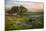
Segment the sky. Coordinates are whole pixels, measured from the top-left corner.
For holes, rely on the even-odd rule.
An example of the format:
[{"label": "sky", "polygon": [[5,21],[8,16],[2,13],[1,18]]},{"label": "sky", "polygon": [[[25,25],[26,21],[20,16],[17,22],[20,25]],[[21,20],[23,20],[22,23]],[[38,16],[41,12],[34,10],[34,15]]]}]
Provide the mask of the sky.
[{"label": "sky", "polygon": [[21,5],[28,9],[29,12],[39,12],[43,11],[43,2],[41,1],[32,1],[34,0],[29,1],[17,0],[6,0],[6,8],[10,8],[9,9],[13,6],[20,6]]}]

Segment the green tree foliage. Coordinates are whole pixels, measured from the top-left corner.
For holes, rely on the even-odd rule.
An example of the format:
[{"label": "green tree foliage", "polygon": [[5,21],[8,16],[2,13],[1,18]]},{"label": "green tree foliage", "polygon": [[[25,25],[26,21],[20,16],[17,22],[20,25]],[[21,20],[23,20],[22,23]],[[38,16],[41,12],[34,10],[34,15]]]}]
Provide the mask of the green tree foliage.
[{"label": "green tree foliage", "polygon": [[11,14],[18,13],[16,14],[21,15],[25,13],[26,11],[27,13],[27,9],[25,7],[21,6],[14,6],[10,9],[12,10],[8,10],[8,14]]}]

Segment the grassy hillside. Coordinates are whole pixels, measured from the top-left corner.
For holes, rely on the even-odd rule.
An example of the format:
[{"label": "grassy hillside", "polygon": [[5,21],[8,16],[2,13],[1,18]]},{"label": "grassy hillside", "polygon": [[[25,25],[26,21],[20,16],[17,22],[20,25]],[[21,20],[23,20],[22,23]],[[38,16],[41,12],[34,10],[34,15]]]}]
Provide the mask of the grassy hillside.
[{"label": "grassy hillside", "polygon": [[43,13],[36,13],[38,14],[34,13],[28,13],[21,16],[17,15],[5,15],[5,20],[6,18],[5,22],[6,21],[5,25],[6,23],[6,29],[12,30],[16,29],[14,30],[18,29],[16,30],[20,29],[18,30],[22,29],[26,29],[39,28],[43,28]]}]

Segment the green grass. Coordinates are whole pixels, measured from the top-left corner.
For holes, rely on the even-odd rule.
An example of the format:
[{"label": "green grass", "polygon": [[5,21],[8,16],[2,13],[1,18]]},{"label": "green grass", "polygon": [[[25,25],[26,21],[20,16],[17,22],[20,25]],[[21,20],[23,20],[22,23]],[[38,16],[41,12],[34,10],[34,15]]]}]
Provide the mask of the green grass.
[{"label": "green grass", "polygon": [[[42,17],[40,13],[39,14],[26,14],[26,15],[19,16],[19,15],[5,15],[5,21],[7,22],[5,24],[6,24],[6,29],[9,29],[9,30],[22,30],[22,29],[43,28],[43,16]],[[23,23],[29,22],[29,19],[31,19],[32,25],[30,26],[29,25],[23,25]],[[34,16],[34,15],[36,15]],[[42,14],[43,15],[43,14]],[[33,16],[33,17],[32,16]],[[36,17],[35,17],[36,16]]]},{"label": "green grass", "polygon": [[[13,29],[24,29],[29,28],[29,26],[25,27],[27,26],[19,25],[15,24],[18,22],[23,23],[28,22],[29,18],[29,17],[22,15],[24,16],[20,16],[16,15],[18,16],[11,15],[7,15],[5,16],[6,22],[6,29],[10,29],[8,30]],[[30,26],[31,29],[33,27],[31,26]]]}]

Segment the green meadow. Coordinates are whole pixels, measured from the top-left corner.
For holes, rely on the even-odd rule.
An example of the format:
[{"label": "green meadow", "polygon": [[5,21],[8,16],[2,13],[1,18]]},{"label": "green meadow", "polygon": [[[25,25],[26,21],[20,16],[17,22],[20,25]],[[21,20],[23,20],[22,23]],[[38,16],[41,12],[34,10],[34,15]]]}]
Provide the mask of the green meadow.
[{"label": "green meadow", "polygon": [[17,30],[30,29],[39,28],[43,28],[43,13],[29,13],[25,14],[20,16],[21,15],[5,15],[5,25],[6,27],[5,26],[6,30]]}]

